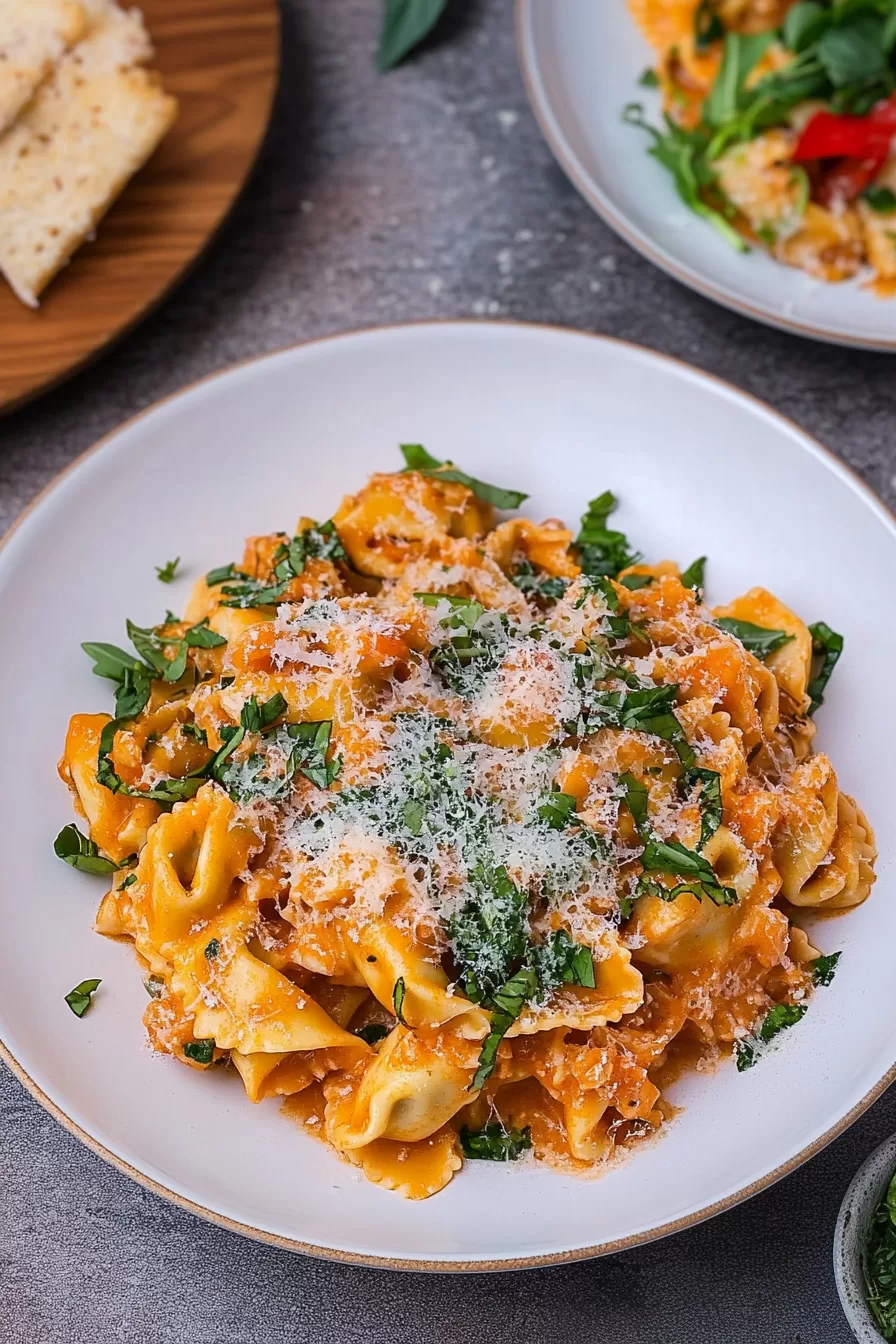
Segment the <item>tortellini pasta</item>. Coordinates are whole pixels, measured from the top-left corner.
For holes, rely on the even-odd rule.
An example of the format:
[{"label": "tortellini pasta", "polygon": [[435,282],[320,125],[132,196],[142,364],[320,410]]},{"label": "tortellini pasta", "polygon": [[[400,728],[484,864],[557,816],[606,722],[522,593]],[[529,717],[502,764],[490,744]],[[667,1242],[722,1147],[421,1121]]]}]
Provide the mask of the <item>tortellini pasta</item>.
[{"label": "tortellini pasta", "polygon": [[653,1134],[669,1117],[663,1082],[680,1058],[713,1060],[754,1033],[776,1003],[803,1003],[833,965],[789,918],[794,908],[838,909],[864,901],[874,880],[873,831],[823,755],[812,755],[812,719],[840,646],[759,587],[714,612],[702,603],[702,566],[638,563],[622,534],[606,527],[612,496],[593,500],[577,537],[558,520],[495,519],[516,498],[414,448],[413,470],[376,476],[322,525],[302,517],[295,533],[250,538],[241,561],[210,572],[197,583],[184,618],[135,632],[137,655],[119,654],[117,716],[75,714],[60,765],[96,853],[116,870],[97,917],[98,932],[133,940],[151,993],[145,1019],[152,1045],[197,1069],[229,1067],[253,1103],[273,1098],[376,1184],[414,1199],[437,1193],[469,1158],[534,1156],[577,1171],[594,1168]]}]

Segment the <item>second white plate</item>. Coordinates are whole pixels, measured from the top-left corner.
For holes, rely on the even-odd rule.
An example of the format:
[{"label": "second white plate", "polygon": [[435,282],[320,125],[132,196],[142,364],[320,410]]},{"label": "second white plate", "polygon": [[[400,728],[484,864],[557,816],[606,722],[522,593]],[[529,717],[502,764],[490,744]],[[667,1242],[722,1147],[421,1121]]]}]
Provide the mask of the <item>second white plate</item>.
[{"label": "second white plate", "polygon": [[634,248],[688,286],[735,311],[791,332],[830,342],[884,350],[896,350],[896,300],[879,299],[858,281],[829,285],[777,262],[758,248],[746,256],[735,251],[710,227],[687,210],[677,193],[671,176],[649,155],[647,134],[622,122],[623,106],[632,101],[642,102],[656,125],[660,117],[659,94],[638,86],[638,78],[655,56],[641,35],[624,0],[516,0],[520,58],[532,108],[559,163],[589,203]]}]

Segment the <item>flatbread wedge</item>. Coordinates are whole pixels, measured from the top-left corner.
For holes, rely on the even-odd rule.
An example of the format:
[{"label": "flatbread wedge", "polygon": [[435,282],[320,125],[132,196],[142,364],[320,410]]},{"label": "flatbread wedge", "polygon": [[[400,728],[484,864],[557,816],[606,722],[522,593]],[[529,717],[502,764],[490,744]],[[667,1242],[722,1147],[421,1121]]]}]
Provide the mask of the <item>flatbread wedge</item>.
[{"label": "flatbread wedge", "polygon": [[41,84],[52,72],[68,48],[80,39],[88,27],[88,15],[83,6],[75,0],[0,0],[0,135],[11,126]]},{"label": "flatbread wedge", "polygon": [[63,57],[52,76],[41,86],[14,126],[0,141],[0,269],[21,301],[35,308],[41,292],[93,230],[134,173],[146,162],[176,117],[177,101],[164,92],[156,76],[139,65],[153,52],[140,13],[89,0],[96,19],[87,36]]}]

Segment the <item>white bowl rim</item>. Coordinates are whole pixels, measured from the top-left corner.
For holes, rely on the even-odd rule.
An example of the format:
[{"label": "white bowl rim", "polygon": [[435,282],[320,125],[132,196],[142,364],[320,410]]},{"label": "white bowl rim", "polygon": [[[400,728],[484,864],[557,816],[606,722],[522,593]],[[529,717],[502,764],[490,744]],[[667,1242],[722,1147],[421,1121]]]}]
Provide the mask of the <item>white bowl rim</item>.
[{"label": "white bowl rim", "polygon": [[759,322],[790,333],[829,344],[885,352],[896,352],[896,338],[884,339],[831,331],[821,325],[793,319],[762,306],[755,306],[724,286],[716,284],[691,267],[677,260],[628,219],[604,192],[576,155],[554,115],[548,95],[538,70],[532,36],[531,21],[535,0],[515,0],[517,49],[522,78],[529,104],[543,135],[560,167],[586,201],[605,222],[636,251],[677,281],[723,307]]},{"label": "white bowl rim", "polygon": [[[111,1166],[168,1202],[211,1223],[254,1240],[323,1260],[397,1271],[444,1273],[481,1273],[531,1269],[589,1260],[639,1246],[694,1227],[766,1190],[812,1158],[843,1133],[896,1081],[896,1064],[840,1119],[800,1152],[745,1187],[693,1213],[638,1233],[584,1247],[537,1255],[486,1260],[414,1260],[368,1254],[321,1246],[254,1227],[204,1206],[146,1174],[114,1153],[69,1117],[61,1107],[48,1096],[0,1038],[0,1058],[29,1093],[62,1127]],[[348,338],[416,328],[488,326],[572,336],[624,348],[698,377],[747,402],[810,443],[838,474],[846,474],[853,489],[896,527],[896,513],[870,489],[853,468],[792,419],[732,383],[677,358],[624,339],[556,324],[510,320],[482,322],[461,318],[419,320],[348,329],[300,341],[235,362],[178,389],[128,418],[94,443],[58,473],[23,510],[0,539],[1,552],[28,517],[82,465],[115,438],[162,407],[232,373],[293,352]]]}]

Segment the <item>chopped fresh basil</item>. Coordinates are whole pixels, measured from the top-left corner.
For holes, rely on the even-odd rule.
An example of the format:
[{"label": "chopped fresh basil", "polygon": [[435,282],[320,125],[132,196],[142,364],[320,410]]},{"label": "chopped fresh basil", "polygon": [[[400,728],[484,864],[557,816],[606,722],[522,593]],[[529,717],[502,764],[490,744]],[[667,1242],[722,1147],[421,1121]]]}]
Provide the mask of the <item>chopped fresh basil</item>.
[{"label": "chopped fresh basil", "polygon": [[460,1131],[460,1142],[463,1153],[469,1159],[507,1162],[518,1160],[525,1151],[532,1148],[530,1127],[506,1130],[501,1123],[489,1123],[479,1129],[472,1129],[464,1124]]},{"label": "chopped fresh basil", "polygon": [[188,1042],[183,1045],[183,1052],[186,1057],[196,1063],[206,1066],[212,1062],[216,1046],[214,1039],[206,1038]]},{"label": "chopped fresh basil", "polygon": [[161,566],[156,566],[156,571],[159,581],[167,584],[171,583],[175,579],[180,561],[179,556],[172,560],[167,562]]},{"label": "chopped fresh basil", "polygon": [[862,194],[862,198],[875,212],[883,214],[891,214],[896,212],[896,194],[887,186],[870,186]]},{"label": "chopped fresh basil", "polygon": [[515,510],[529,497],[526,493],[494,486],[478,480],[457,469],[451,461],[441,461],[430,454],[421,445],[401,444],[400,448],[406,464],[404,470],[415,471],[438,480],[459,483],[466,486],[479,498],[499,510]]},{"label": "chopped fresh basil", "polygon": [[695,46],[698,51],[704,51],[715,43],[724,39],[726,31],[725,27],[712,0],[700,0],[695,13],[694,22],[694,30]]},{"label": "chopped fresh basil", "polygon": [[765,628],[746,621],[725,617],[716,618],[715,624],[726,632],[739,640],[747,650],[761,660],[793,640],[794,636],[784,631]]},{"label": "chopped fresh basil", "polygon": [[75,1015],[81,1019],[91,1006],[93,995],[101,983],[101,979],[89,979],[81,982],[65,996],[65,1001]]},{"label": "chopped fresh basil", "polygon": [[448,931],[460,973],[459,982],[465,994],[475,1002],[491,999],[509,977],[513,968],[527,955],[527,894],[513,882],[504,866],[471,865],[468,876],[475,894],[449,922]]},{"label": "chopped fresh basil", "polygon": [[707,561],[707,556],[701,556],[696,559],[681,573],[680,580],[683,586],[694,590],[698,601],[702,601],[705,581],[705,569]]},{"label": "chopped fresh basil", "polygon": [[742,1072],[750,1068],[757,1062],[763,1047],[781,1032],[799,1022],[807,1011],[807,1005],[783,1002],[775,1005],[766,1015],[757,1032],[736,1042],[735,1049],[737,1069]]},{"label": "chopped fresh basil", "polygon": [[657,73],[653,68],[647,67],[642,73],[638,81],[639,85],[646,88],[658,88],[661,82]]},{"label": "chopped fresh basil", "polygon": [[652,584],[655,580],[655,576],[651,574],[631,573],[620,578],[619,582],[625,587],[631,591],[638,591]]},{"label": "chopped fresh basil", "polygon": [[510,577],[513,584],[526,595],[545,600],[556,600],[563,597],[569,582],[567,579],[536,572],[530,562],[523,560]]},{"label": "chopped fresh basil", "polygon": [[896,1173],[891,1178],[882,1198],[873,1213],[864,1236],[861,1260],[868,1307],[882,1337],[886,1340],[896,1339]]},{"label": "chopped fresh basil", "polygon": [[538,809],[538,817],[552,829],[557,830],[563,830],[576,813],[577,801],[575,797],[558,791],[551,793],[545,801]]},{"label": "chopped fresh basil", "polygon": [[383,73],[397,65],[428,36],[446,8],[447,0],[384,0],[382,21],[377,58],[378,69]]},{"label": "chopped fresh basil", "polygon": [[132,718],[139,714],[149,700],[154,673],[153,669],[116,646],[98,642],[84,642],[81,647],[94,661],[94,674],[116,682],[115,718]]},{"label": "chopped fresh basil", "polygon": [[691,766],[695,758],[693,750],[686,741],[683,728],[673,710],[677,703],[678,687],[675,683],[645,689],[618,691],[591,691],[586,694],[584,706],[590,732],[603,726],[647,733],[668,741],[674,748],[683,764]]},{"label": "chopped fresh basil", "polygon": [[657,873],[686,879],[671,889],[642,878],[640,882],[641,889],[665,900],[672,900],[686,890],[700,898],[705,894],[715,905],[724,906],[737,904],[737,891],[720,883],[710,863],[702,855],[689,849],[677,841],[662,841],[652,837],[646,843],[641,858],[644,874]]},{"label": "chopped fresh basil", "polygon": [[96,875],[107,875],[118,870],[118,864],[102,854],[97,845],[90,839],[82,834],[77,825],[72,823],[64,827],[58,834],[54,843],[54,853],[65,862],[80,871]]},{"label": "chopped fresh basil", "polygon": [[218,567],[207,572],[205,576],[205,582],[209,587],[216,586],[235,578],[248,578],[248,576],[239,571],[233,563]]},{"label": "chopped fresh basil", "polygon": [[627,772],[619,776],[619,783],[623,791],[622,798],[628,807],[634,821],[636,829],[640,833],[648,827],[649,819],[648,806],[649,792],[646,785],[641,781],[637,780],[631,773]]},{"label": "chopped fresh basil", "polygon": [[390,1030],[386,1025],[375,1023],[370,1023],[357,1029],[354,1033],[368,1044],[372,1046],[384,1039],[390,1034]]},{"label": "chopped fresh basil", "polygon": [[405,1026],[408,1025],[404,1017],[403,1012],[404,1003],[406,995],[406,987],[404,977],[399,977],[396,981],[393,990],[393,1009],[398,1022]]},{"label": "chopped fresh basil", "polygon": [[591,949],[581,944],[576,944],[563,928],[554,932],[546,942],[533,948],[531,954],[531,963],[537,975],[540,994],[545,994],[565,983],[591,989],[595,988],[594,964]]},{"label": "chopped fresh basil", "polygon": [[184,634],[184,640],[188,647],[208,649],[225,645],[227,641],[225,637],[209,629],[206,620],[187,629]]},{"label": "chopped fresh basil", "polygon": [[205,958],[210,961],[216,959],[220,952],[220,941],[216,938],[212,938],[206,946],[204,950]]},{"label": "chopped fresh basil", "polygon": [[832,983],[842,953],[838,952],[821,956],[810,963],[815,986],[826,987]]},{"label": "chopped fresh basil", "polygon": [[500,1044],[507,1032],[519,1016],[525,1003],[535,996],[538,989],[538,973],[531,967],[525,965],[493,994],[490,1029],[482,1045],[477,1068],[469,1088],[478,1092],[494,1071]]},{"label": "chopped fresh basil", "polygon": [[273,725],[276,721],[288,708],[286,698],[278,692],[265,702],[259,705],[257,698],[254,694],[243,704],[240,715],[240,724],[249,732],[262,733]]},{"label": "chopped fresh basil", "polygon": [[246,609],[259,608],[276,604],[285,593],[291,580],[287,579],[273,584],[268,581],[260,581],[249,577],[238,583],[225,583],[222,587],[221,605],[229,608]]},{"label": "chopped fresh basil", "polygon": [[485,676],[497,667],[505,651],[505,618],[482,620],[486,615],[486,609],[473,598],[444,594],[419,592],[414,595],[426,606],[435,607],[448,603],[449,611],[439,622],[440,627],[449,632],[449,638],[432,649],[429,656],[430,665],[456,694],[468,697],[475,693]]},{"label": "chopped fresh basil", "polygon": [[100,738],[96,775],[97,782],[114,793],[121,793],[127,796],[169,804],[193,797],[201,786],[206,768],[183,779],[172,779],[160,781],[148,790],[137,789],[124,783],[115,771],[110,755],[117,732],[131,720],[118,718],[109,721],[103,728]]},{"label": "chopped fresh basil", "polygon": [[715,834],[722,822],[723,809],[721,791],[721,777],[716,771],[693,766],[684,771],[679,782],[679,790],[684,793],[696,785],[700,785],[699,805],[701,812],[701,831],[697,849],[702,850],[710,838]]},{"label": "chopped fresh basil", "polygon": [[612,492],[606,491],[589,502],[587,512],[582,516],[579,533],[575,542],[580,566],[586,575],[594,576],[614,577],[622,570],[640,561],[640,554],[631,550],[627,537],[624,533],[607,527],[608,516],[617,508],[617,501]]},{"label": "chopped fresh basil", "polygon": [[207,730],[198,727],[195,723],[185,723],[181,725],[181,732],[186,736],[194,740],[201,745],[208,746]]},{"label": "chopped fresh basil", "polygon": [[307,560],[315,558],[333,561],[346,561],[347,556],[333,521],[329,520],[319,527],[315,525],[298,534],[290,541],[281,543],[274,554],[274,577],[281,582],[287,582],[303,573]]},{"label": "chopped fresh basil", "polygon": [[807,687],[807,693],[811,699],[809,714],[812,715],[824,703],[824,694],[833,671],[841,655],[844,645],[843,636],[834,631],[825,622],[817,622],[808,627],[813,643],[813,675]]},{"label": "chopped fresh basil", "polygon": [[119,891],[126,889],[137,882],[137,875],[134,873],[130,873],[120,884],[118,888]]}]

